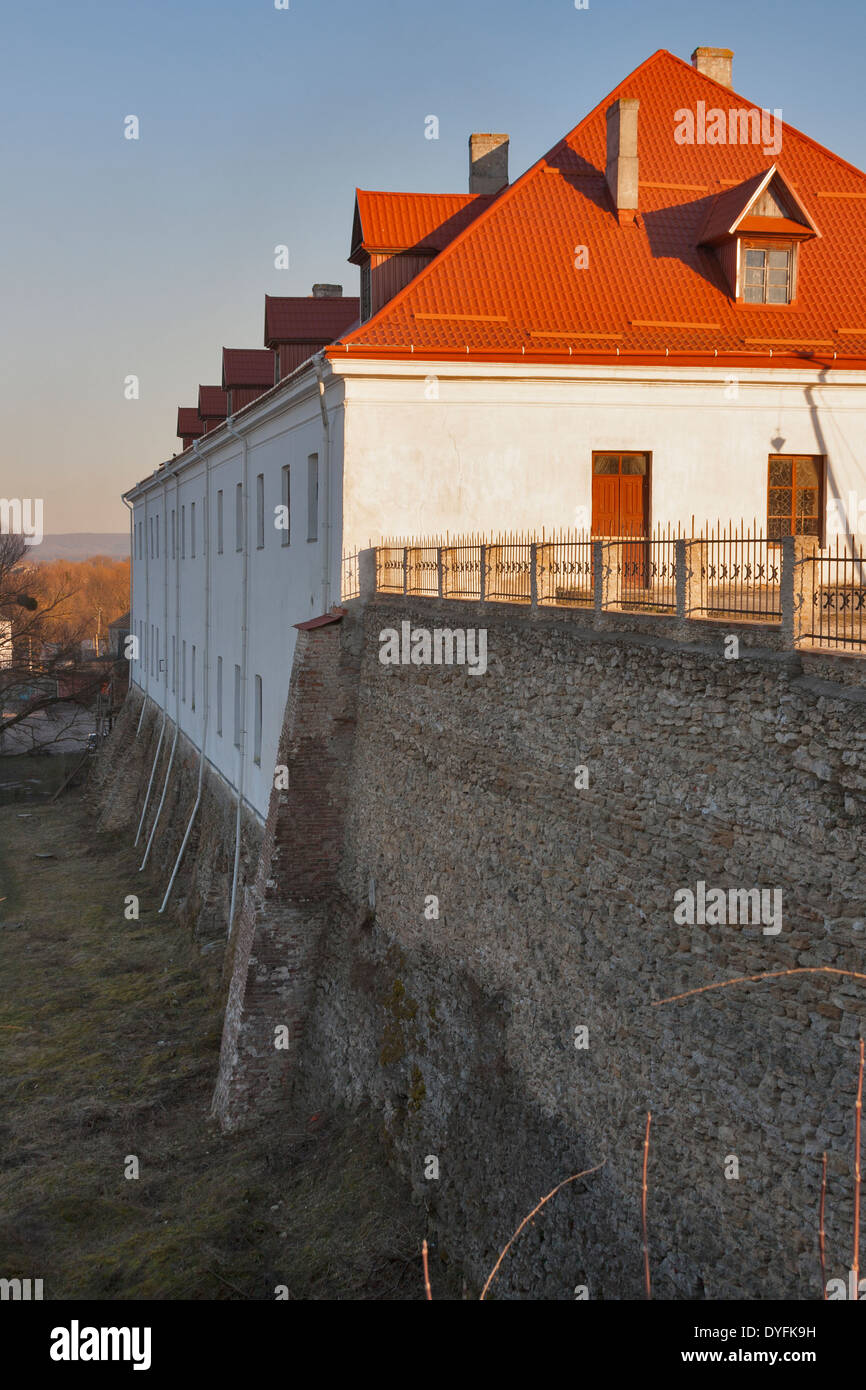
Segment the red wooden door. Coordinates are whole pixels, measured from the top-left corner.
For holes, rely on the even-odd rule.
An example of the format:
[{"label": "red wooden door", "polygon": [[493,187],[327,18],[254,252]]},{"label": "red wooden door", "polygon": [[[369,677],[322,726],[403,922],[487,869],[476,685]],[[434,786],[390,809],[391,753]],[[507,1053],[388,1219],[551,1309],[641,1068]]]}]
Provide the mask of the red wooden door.
[{"label": "red wooden door", "polygon": [[[645,454],[597,454],[593,455],[591,535],[596,536],[623,537],[645,537],[648,533],[648,485],[649,457]],[[644,574],[647,556],[644,543],[623,546],[623,572],[628,575],[630,586],[644,587],[639,578]]]}]

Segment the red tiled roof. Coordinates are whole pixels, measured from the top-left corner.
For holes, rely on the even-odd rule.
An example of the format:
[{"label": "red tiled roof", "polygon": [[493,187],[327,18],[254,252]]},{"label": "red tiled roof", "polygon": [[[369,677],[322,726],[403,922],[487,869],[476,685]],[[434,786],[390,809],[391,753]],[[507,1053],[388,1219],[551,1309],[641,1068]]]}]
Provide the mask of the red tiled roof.
[{"label": "red tiled roof", "polygon": [[[775,365],[788,365],[801,350],[832,361],[834,348],[852,364],[866,357],[866,175],[786,124],[779,156],[765,155],[759,145],[675,143],[676,112],[704,101],[708,107],[748,109],[754,105],[662,49],[650,57],[539,162],[501,194],[374,317],[326,351],[327,355],[405,356],[413,350],[434,357],[477,355],[495,360],[534,355],[537,360],[616,360],[616,354],[711,359],[716,352],[753,364],[756,356]],[[814,209],[822,234],[802,245],[797,301],[789,307],[734,304],[716,256],[698,245],[713,199],[727,188],[765,174],[773,162],[805,208]],[[605,182],[607,108],[616,97],[638,97],[639,215],[634,225],[619,226]],[[575,268],[576,246],[588,248],[589,268]]]},{"label": "red tiled roof", "polygon": [[268,388],[274,385],[275,368],[273,353],[267,349],[233,349],[223,348],[222,357],[223,389],[250,387]]},{"label": "red tiled roof", "polygon": [[278,297],[266,295],[264,342],[269,348],[281,343],[315,343],[325,345],[334,341],[357,323],[360,312],[360,300],[356,297]]},{"label": "red tiled roof", "polygon": [[[737,231],[757,234],[770,232],[801,236],[817,234],[817,230],[811,218],[783,177],[772,167],[717,195],[710,207],[706,224],[699,237],[699,242],[708,243],[722,239]],[[777,181],[784,186],[786,200],[798,210],[805,221],[801,222],[782,216],[746,216],[763,185],[774,187]]]},{"label": "red tiled roof", "polygon": [[202,420],[213,419],[225,419],[227,415],[228,405],[226,392],[221,386],[205,385],[199,385],[198,412]]},{"label": "red tiled roof", "polygon": [[357,189],[355,214],[350,261],[356,261],[359,252],[395,252],[411,250],[439,252],[491,205],[497,195],[481,194],[435,194],[370,191]]},{"label": "red tiled roof", "polygon": [[177,437],[199,437],[203,432],[203,424],[196,407],[179,407],[177,417]]}]

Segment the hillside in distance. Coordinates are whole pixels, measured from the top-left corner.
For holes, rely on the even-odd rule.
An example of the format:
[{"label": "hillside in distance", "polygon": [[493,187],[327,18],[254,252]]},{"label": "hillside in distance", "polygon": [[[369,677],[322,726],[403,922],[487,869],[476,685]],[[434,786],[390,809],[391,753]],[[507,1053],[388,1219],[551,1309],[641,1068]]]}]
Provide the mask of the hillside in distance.
[{"label": "hillside in distance", "polygon": [[40,545],[28,547],[30,560],[47,562],[56,560],[83,561],[95,556],[104,556],[117,560],[129,558],[130,542],[128,532],[113,533],[72,533],[45,535]]}]

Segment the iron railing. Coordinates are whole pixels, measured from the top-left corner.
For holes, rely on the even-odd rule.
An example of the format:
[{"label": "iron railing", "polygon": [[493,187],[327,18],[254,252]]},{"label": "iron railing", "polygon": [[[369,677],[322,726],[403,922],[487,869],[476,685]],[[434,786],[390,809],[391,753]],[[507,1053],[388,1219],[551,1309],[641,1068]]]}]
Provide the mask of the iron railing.
[{"label": "iron railing", "polygon": [[[648,534],[593,537],[582,532],[390,539],[375,549],[378,592],[453,599],[586,608],[702,619],[781,623],[783,618],[782,554],[787,544],[797,576],[789,629],[795,642],[807,642],[818,647],[866,651],[866,553],[853,537],[837,538],[833,551],[817,552],[818,538],[769,539],[757,525],[709,525],[686,532],[669,528]],[[344,557],[344,598],[357,595],[357,554]],[[812,544],[817,553],[803,555]]]},{"label": "iron railing", "polygon": [[360,593],[359,562],[359,551],[344,553],[342,557],[341,584],[341,600],[345,601],[359,597]]},{"label": "iron railing", "polygon": [[769,541],[759,528],[743,528],[737,533],[732,526],[715,525],[690,541],[688,550],[690,570],[700,575],[700,597],[696,612],[719,618],[737,618],[781,620],[781,546],[778,540]]},{"label": "iron railing", "polygon": [[866,648],[866,556],[862,545],[858,545],[853,536],[837,537],[830,554],[806,556],[799,563],[806,569],[801,590],[804,600],[800,635],[802,640],[820,647],[855,650]]}]

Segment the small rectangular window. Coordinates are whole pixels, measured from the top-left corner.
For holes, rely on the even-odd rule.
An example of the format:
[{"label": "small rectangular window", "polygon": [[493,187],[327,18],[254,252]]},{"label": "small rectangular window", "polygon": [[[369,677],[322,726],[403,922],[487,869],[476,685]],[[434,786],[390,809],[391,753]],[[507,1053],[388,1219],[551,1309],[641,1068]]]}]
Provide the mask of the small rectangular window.
[{"label": "small rectangular window", "polygon": [[241,667],[235,663],[234,671],[234,746],[240,749],[241,737]]},{"label": "small rectangular window", "polygon": [[176,510],[172,508],[171,515],[171,558],[175,561],[177,553],[177,535]]},{"label": "small rectangular window", "polygon": [[217,553],[223,554],[223,521],[224,517],[223,500],[223,491],[218,489],[217,496]]},{"label": "small rectangular window", "polygon": [[244,547],[244,504],[242,483],[237,483],[236,488],[236,552],[242,551]]},{"label": "small rectangular window", "polygon": [[186,559],[186,509],[185,504],[181,506],[181,517],[180,521],[181,531],[181,558]]},{"label": "small rectangular window", "polygon": [[156,558],[160,558],[160,515],[157,513],[156,520]]},{"label": "small rectangular window", "polygon": [[172,679],[171,683],[172,693],[176,693],[176,682],[177,650],[176,646],[177,642],[176,635],[172,635],[172,655],[171,659],[172,665]]},{"label": "small rectangular window", "polygon": [[282,546],[288,546],[290,542],[291,518],[291,490],[290,465],[284,465],[281,471],[282,490],[281,497],[282,513],[280,517],[281,542]]},{"label": "small rectangular window", "polygon": [[191,707],[194,711],[196,707],[196,645],[192,643],[191,652]]},{"label": "small rectangular window", "polygon": [[255,679],[254,737],[254,751],[253,755],[254,761],[257,765],[261,765],[262,735],[262,678],[256,674]]},{"label": "small rectangular window", "polygon": [[777,541],[787,536],[804,535],[815,536],[822,540],[822,499],[824,483],[824,459],[820,456],[796,456],[770,455],[768,469],[768,539]]},{"label": "small rectangular window", "polygon": [[747,247],[745,253],[743,287],[743,298],[746,303],[767,303],[786,304],[791,301],[793,248],[776,249],[768,247]]},{"label": "small rectangular window", "polygon": [[217,660],[217,734],[222,737],[223,729],[223,659],[220,655]]},{"label": "small rectangular window", "polygon": [[154,676],[154,625],[150,624],[150,674]]},{"label": "small rectangular window", "polygon": [[187,677],[186,640],[182,640],[182,660],[181,683],[181,697],[183,702],[186,702],[187,694]]},{"label": "small rectangular window", "polygon": [[307,541],[316,541],[318,537],[318,454],[308,456],[308,528]]},{"label": "small rectangular window", "polygon": [[149,519],[150,558],[154,558],[154,518],[151,516]]},{"label": "small rectangular window", "polygon": [[265,542],[264,501],[264,474],[258,474],[256,480],[256,524],[257,548],[264,548]]},{"label": "small rectangular window", "polygon": [[196,503],[192,502],[190,508],[190,550],[191,558],[195,558],[196,554]]}]

